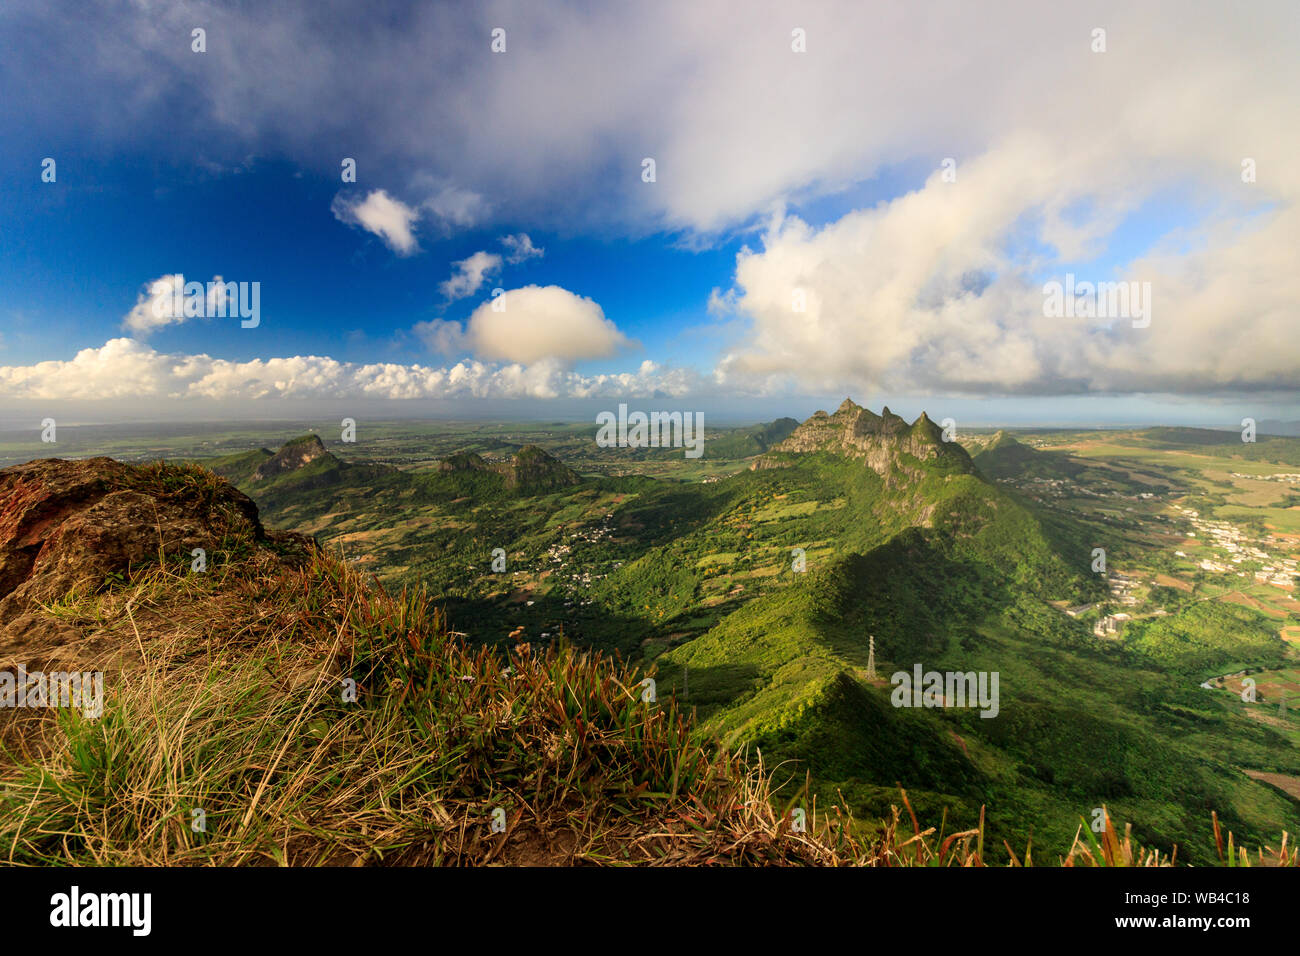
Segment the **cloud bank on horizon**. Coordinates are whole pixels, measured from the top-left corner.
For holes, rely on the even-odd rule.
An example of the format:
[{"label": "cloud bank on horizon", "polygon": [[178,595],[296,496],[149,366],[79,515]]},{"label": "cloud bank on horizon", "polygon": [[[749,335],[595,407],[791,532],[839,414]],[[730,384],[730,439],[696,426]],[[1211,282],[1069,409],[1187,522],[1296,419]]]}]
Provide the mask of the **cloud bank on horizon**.
[{"label": "cloud bank on horizon", "polygon": [[[10,36],[0,62],[0,127],[35,145],[70,128],[82,145],[177,164],[267,155],[337,179],[339,157],[363,152],[366,185],[340,184],[328,220],[397,259],[429,259],[428,301],[468,304],[464,319],[414,317],[397,333],[423,345],[427,361],[379,363],[303,354],[244,359],[155,349],[145,338],[191,319],[157,315],[147,294],[112,307],[128,337],[58,346],[41,362],[0,366],[0,396],[14,399],[347,397],[401,399],[457,396],[541,398],[706,393],[772,395],[871,390],[976,395],[1289,393],[1300,387],[1300,125],[1300,7],[1267,1],[1229,9],[1210,3],[1097,4],[1084,12],[1032,4],[728,4],[695,0],[653,5],[351,5],[227,9],[214,3],[136,1],[114,15],[55,2],[39,14],[0,9],[0,36]],[[690,365],[663,361],[653,337],[632,333],[574,280],[524,282],[515,269],[546,269],[552,260],[529,234],[557,243],[636,240],[703,249],[738,239],[745,242],[698,311],[698,328],[723,342]],[[1043,285],[1069,273],[1084,281],[1149,285],[1148,318],[1048,314]],[[470,254],[438,258],[439,242],[477,229],[497,236]],[[206,29],[207,51],[196,57],[188,40],[195,25]],[[504,28],[504,51],[491,49],[493,28]]]}]

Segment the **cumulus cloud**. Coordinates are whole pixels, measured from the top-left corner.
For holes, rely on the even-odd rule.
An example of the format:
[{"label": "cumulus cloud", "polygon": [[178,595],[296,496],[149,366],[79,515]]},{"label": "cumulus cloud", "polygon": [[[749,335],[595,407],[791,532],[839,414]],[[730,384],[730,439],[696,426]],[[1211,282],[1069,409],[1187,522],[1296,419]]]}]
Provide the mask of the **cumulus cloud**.
[{"label": "cumulus cloud", "polygon": [[153,330],[171,324],[184,322],[185,316],[174,309],[174,296],[183,292],[184,277],[180,274],[162,276],[146,284],[138,295],[136,304],[123,319],[123,327],[135,334],[146,335]]},{"label": "cumulus cloud", "polygon": [[432,350],[445,354],[468,351],[484,359],[530,364],[545,360],[567,363],[584,359],[608,357],[630,342],[606,316],[600,305],[589,298],[577,295],[561,287],[528,285],[508,292],[476,308],[463,327],[457,323],[438,320],[418,324],[414,331]]},{"label": "cumulus cloud", "polygon": [[[224,314],[232,310],[226,287],[221,276],[216,276],[208,283],[186,282],[182,273],[162,276],[146,284],[138,296],[136,304],[123,319],[122,327],[140,337],[146,336],[156,329],[169,325],[182,323],[188,318],[196,316],[186,314],[186,296],[194,303],[202,295],[206,315]],[[222,297],[227,297],[223,304]]]},{"label": "cumulus cloud", "polygon": [[[1071,165],[1051,161],[1053,145],[1035,137],[1017,137],[965,165],[956,184],[934,175],[923,188],[815,229],[796,217],[773,219],[758,251],[744,249],[737,258],[734,289],[710,297],[715,310],[731,309],[750,322],[748,333],[720,363],[725,381],[767,388],[922,390],[1001,394],[1106,391],[1199,392],[1293,387],[1300,364],[1300,340],[1293,334],[1300,275],[1286,264],[1300,241],[1300,207],[1288,205],[1202,224],[1111,273],[1066,264],[1089,249],[1136,202],[1128,184],[1136,158],[1109,153],[1105,163],[1082,148]],[[1150,325],[1135,328],[1132,318],[1080,318],[1046,315],[1043,276],[1061,281],[1068,266],[1080,281],[1121,281],[1150,284]],[[1076,205],[1090,213],[1072,218],[1061,213]],[[1043,251],[1027,256],[1020,248],[1024,243]],[[1108,153],[1104,139],[1092,149]]]},{"label": "cumulus cloud", "polygon": [[454,300],[470,296],[478,292],[487,276],[500,271],[503,261],[500,255],[483,251],[478,251],[465,259],[453,263],[454,271],[449,279],[440,284],[440,290],[447,299]]},{"label": "cumulus cloud", "polygon": [[527,233],[520,234],[503,236],[500,241],[507,249],[507,261],[511,264],[517,264],[532,258],[541,258],[546,250],[535,246]]},{"label": "cumulus cloud", "polygon": [[502,236],[500,241],[507,251],[505,258],[498,254],[479,251],[464,259],[453,263],[454,271],[449,279],[440,284],[441,293],[450,301],[476,294],[489,276],[499,273],[505,262],[514,265],[532,258],[538,258],[544,256],[544,250],[533,245],[530,237],[524,233]]},{"label": "cumulus cloud", "polygon": [[332,212],[339,221],[359,227],[381,238],[389,248],[400,255],[410,255],[419,250],[413,227],[419,217],[419,211],[392,197],[384,189],[376,189],[367,194],[364,199],[358,200],[339,194],[332,203]]},{"label": "cumulus cloud", "polygon": [[376,399],[505,398],[613,398],[635,396],[680,396],[698,392],[705,383],[696,372],[644,363],[634,372],[582,376],[553,359],[529,363],[489,364],[472,360],[445,367],[390,363],[349,363],[322,356],[296,356],[236,362],[199,354],[164,354],[137,340],[118,337],[97,348],[81,349],[71,360],[47,361],[27,366],[0,366],[0,397],[15,400],[84,400],[147,399],[170,400]]}]

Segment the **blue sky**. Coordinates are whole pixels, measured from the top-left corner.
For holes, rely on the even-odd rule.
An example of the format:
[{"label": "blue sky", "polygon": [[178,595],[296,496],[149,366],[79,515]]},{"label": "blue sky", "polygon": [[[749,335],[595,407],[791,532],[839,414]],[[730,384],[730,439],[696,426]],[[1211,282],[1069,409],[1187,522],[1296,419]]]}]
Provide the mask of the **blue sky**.
[{"label": "blue sky", "polygon": [[[542,417],[649,399],[756,419],[832,406],[844,395],[911,413],[941,409],[973,424],[1199,422],[1298,417],[1297,270],[1286,252],[1300,237],[1299,134],[1275,117],[1295,114],[1297,33],[1275,29],[1295,8],[1267,3],[1230,15],[1208,5],[1175,36],[1164,25],[1185,6],[1100,4],[1089,18],[1012,4],[981,17],[953,3],[935,20],[900,5],[887,35],[854,4],[757,4],[743,19],[725,4],[669,4],[650,10],[489,3],[480,7],[323,4],[267,10],[186,2],[157,7],[141,0],[107,12],[56,2],[40,13],[0,4],[0,395],[11,410],[72,405],[103,417],[227,413],[267,416],[276,404],[328,402],[393,414],[442,414],[500,407]],[[145,322],[152,283],[175,275],[261,284],[260,325],[219,318]],[[1124,281],[1151,288],[1149,326],[1126,315],[1071,322],[1046,314],[1042,285],[1070,273],[1081,281]],[[1093,21],[1107,24],[1109,49],[1090,49]],[[342,158],[357,159],[357,182],[341,181]],[[44,158],[56,159],[56,181],[41,181]],[[490,308],[495,287],[506,289],[504,313]],[[489,262],[486,276],[470,275],[460,263]],[[644,157],[656,159],[655,182],[642,177]],[[491,49],[496,28],[507,30],[507,49]],[[537,253],[511,258],[523,236]]]},{"label": "blue sky", "polygon": [[[366,192],[284,162],[261,162],[221,175],[169,169],[163,181],[142,173],[136,161],[89,162],[78,158],[59,162],[57,190],[31,176],[15,177],[4,204],[10,213],[0,277],[11,311],[4,358],[29,363],[50,358],[69,347],[91,347],[122,333],[122,320],[147,279],[178,271],[194,281],[255,277],[262,283],[264,324],[253,337],[218,319],[165,327],[149,337],[158,350],[193,352],[208,350],[239,361],[267,354],[332,354],[356,362],[429,361],[427,350],[408,335],[414,323],[435,318],[462,320],[490,294],[490,286],[469,298],[448,302],[438,289],[458,262],[481,248],[502,251],[497,237],[527,232],[504,223],[421,239],[421,254],[396,257],[380,238],[339,222],[329,210],[335,195]],[[640,238],[554,234],[534,230],[528,235],[546,255],[504,269],[507,285],[555,284],[597,301],[629,338],[642,341],[648,348],[630,348],[608,365],[634,368],[653,349],[656,360],[705,366],[712,356],[697,355],[702,336],[683,332],[710,324],[707,307],[710,290],[727,278],[741,239],[691,251],[662,235]]]}]

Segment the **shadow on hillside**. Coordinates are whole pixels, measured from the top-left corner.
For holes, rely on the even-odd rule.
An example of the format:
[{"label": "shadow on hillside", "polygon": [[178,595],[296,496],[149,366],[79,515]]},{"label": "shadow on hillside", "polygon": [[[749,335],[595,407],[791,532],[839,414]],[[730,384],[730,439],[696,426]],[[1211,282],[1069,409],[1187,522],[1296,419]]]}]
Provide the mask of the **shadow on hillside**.
[{"label": "shadow on hillside", "polygon": [[738,698],[752,693],[763,681],[761,671],[753,664],[723,664],[694,667],[684,667],[666,662],[661,663],[656,675],[658,695],[662,698],[675,695],[679,701],[689,707],[696,707],[703,714],[732,703]]},{"label": "shadow on hillside", "polygon": [[606,653],[617,653],[625,659],[638,658],[643,644],[650,639],[666,639],[665,628],[636,617],[618,613],[595,603],[584,607],[575,601],[571,607],[559,597],[540,595],[531,603],[479,598],[447,598],[436,602],[446,610],[449,628],[464,635],[471,643],[493,645],[506,652],[517,643],[529,643],[535,648],[543,648],[562,639],[578,647],[596,649]]}]

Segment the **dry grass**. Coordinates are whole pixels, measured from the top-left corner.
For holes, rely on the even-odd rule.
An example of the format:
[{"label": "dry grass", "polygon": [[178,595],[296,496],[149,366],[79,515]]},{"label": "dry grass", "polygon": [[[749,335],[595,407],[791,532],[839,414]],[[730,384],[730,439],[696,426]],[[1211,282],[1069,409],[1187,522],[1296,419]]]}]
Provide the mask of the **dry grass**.
[{"label": "dry grass", "polygon": [[[73,710],[19,722],[1,765],[0,858],[11,864],[132,865],[602,863],[834,864],[852,861],[858,852],[840,818],[809,813],[808,832],[796,834],[773,807],[768,776],[696,735],[674,701],[642,702],[636,672],[614,661],[559,645],[538,653],[520,645],[507,661],[452,639],[437,608],[421,595],[390,596],[332,557],[318,554],[297,570],[261,554],[196,576],[164,566],[134,573],[123,585],[61,603],[56,614],[121,638],[101,719],[89,721]],[[491,832],[491,812],[506,811],[506,833]],[[344,701],[344,678],[356,680],[357,701]]]}]

